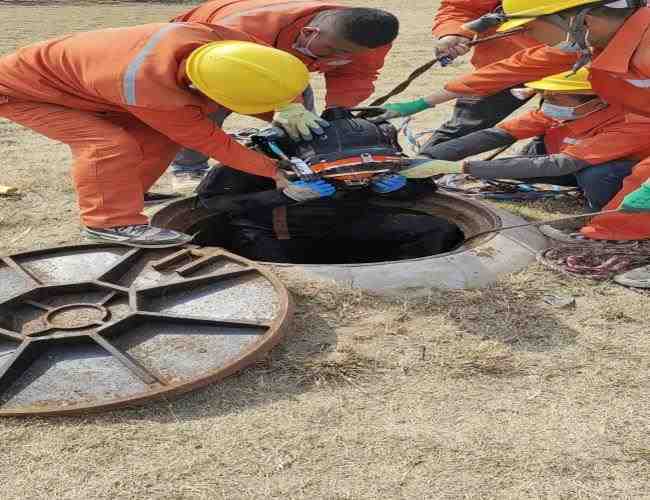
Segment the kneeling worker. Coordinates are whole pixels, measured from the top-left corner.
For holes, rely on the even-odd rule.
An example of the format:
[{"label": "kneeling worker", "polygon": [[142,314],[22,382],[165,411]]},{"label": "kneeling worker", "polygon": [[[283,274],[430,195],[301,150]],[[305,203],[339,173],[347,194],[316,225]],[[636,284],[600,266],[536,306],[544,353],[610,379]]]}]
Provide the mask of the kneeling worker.
[{"label": "kneeling worker", "polygon": [[[496,127],[473,133],[461,138],[424,149],[421,153],[429,157],[446,160],[457,160],[512,144],[521,139],[543,136],[543,142],[539,141],[537,150],[525,155],[487,161],[471,160],[456,169],[480,179],[520,179],[535,183],[578,186],[582,189],[590,211],[601,211],[621,189],[625,178],[630,175],[635,164],[650,155],[650,120],[641,116],[625,114],[620,106],[609,105],[595,94],[588,80],[588,70],[584,68],[575,73],[566,72],[526,84],[528,88],[538,92],[544,97],[540,108],[501,123]],[[616,228],[612,227],[611,234],[616,236]]]},{"label": "kneeling worker", "polygon": [[202,152],[236,169],[270,178],[278,175],[277,162],[235,142],[208,118],[209,113],[225,108],[244,115],[274,111],[290,105],[308,86],[309,72],[302,62],[288,53],[257,43],[251,36],[227,28],[188,23],[165,23],[79,33],[31,45],[0,59],[0,116],[70,146],[74,160],[72,174],[86,235],[99,240],[137,246],[170,246],[187,242],[191,237],[174,231],[151,227],[143,213],[143,194],[159,178],[182,145]]}]

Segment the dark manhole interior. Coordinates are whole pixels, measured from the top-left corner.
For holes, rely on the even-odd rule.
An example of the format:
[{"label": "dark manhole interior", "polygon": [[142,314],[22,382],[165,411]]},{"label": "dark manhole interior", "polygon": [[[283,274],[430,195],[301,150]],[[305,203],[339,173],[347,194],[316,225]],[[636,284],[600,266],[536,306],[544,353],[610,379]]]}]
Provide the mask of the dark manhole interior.
[{"label": "dark manhole interior", "polygon": [[347,264],[395,261],[426,257],[451,251],[462,245],[464,237],[462,228],[450,219],[409,208],[367,205],[363,206],[341,206],[332,213],[332,207],[317,203],[294,210],[290,207],[281,212],[254,213],[246,216],[227,216],[220,214],[213,214],[190,226],[186,231],[196,235],[194,243],[203,246],[219,246],[248,259],[267,262],[303,264]]}]

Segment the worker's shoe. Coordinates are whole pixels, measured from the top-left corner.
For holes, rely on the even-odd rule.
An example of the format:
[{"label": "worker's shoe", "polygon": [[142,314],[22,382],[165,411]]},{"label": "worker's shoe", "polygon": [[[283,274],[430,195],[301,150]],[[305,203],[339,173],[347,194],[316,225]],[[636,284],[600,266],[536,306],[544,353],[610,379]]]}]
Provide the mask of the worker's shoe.
[{"label": "worker's shoe", "polygon": [[539,226],[539,229],[544,235],[553,240],[565,243],[575,243],[587,241],[592,241],[580,233],[581,228],[589,223],[589,217],[585,217],[555,222],[545,225]]},{"label": "worker's shoe", "polygon": [[176,231],[168,229],[154,227],[147,224],[140,224],[136,225],[130,225],[108,228],[94,228],[86,227],[84,233],[86,237],[97,240],[131,246],[153,248],[180,246],[191,241],[193,237],[189,235]]},{"label": "worker's shoe", "polygon": [[613,279],[616,283],[626,286],[636,288],[650,288],[650,264],[645,266],[641,267],[616,275]]},{"label": "worker's shoe", "polygon": [[571,229],[559,229],[549,225],[540,225],[538,228],[543,235],[552,240],[564,243],[581,243],[589,240],[583,235],[581,233]]}]

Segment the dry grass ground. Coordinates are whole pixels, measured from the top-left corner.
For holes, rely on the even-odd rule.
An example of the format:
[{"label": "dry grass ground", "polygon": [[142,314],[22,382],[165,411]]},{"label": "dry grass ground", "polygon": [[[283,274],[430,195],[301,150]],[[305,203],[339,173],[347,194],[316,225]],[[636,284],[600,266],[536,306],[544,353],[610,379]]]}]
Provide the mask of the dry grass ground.
[{"label": "dry grass ground", "polygon": [[[416,301],[382,300],[349,290],[306,282],[295,276],[285,276],[297,300],[296,322],[290,337],[262,364],[226,381],[172,402],[78,419],[0,420],[0,496],[4,499],[61,498],[326,498],[331,499],[428,498],[650,498],[649,297],[627,289],[560,277],[535,266],[526,272],[511,276],[490,288],[476,291],[432,292],[428,298]],[[0,238],[5,252],[78,241],[77,212],[68,176],[68,149],[5,122],[0,122],[0,183],[21,187],[22,199],[0,199]],[[0,1],[0,54],[35,40],[71,31],[167,19],[180,6],[136,3],[74,6],[61,1],[28,7]],[[401,15],[403,33],[378,84],[384,91],[432,54],[428,31],[435,2],[387,0],[381,5]],[[407,95],[416,96],[460,71],[454,65],[418,82]],[[571,294],[577,298],[575,309],[555,309],[541,300],[548,293]],[[447,108],[421,114],[418,127],[436,125],[448,113]],[[541,204],[523,209],[531,216],[540,217],[559,207]]]}]

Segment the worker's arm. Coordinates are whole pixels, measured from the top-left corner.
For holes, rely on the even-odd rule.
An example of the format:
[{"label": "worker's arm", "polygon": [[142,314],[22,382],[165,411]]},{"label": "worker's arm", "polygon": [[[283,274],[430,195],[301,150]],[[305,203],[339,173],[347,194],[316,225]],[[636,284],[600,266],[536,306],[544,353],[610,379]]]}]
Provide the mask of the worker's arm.
[{"label": "worker's arm", "polygon": [[353,57],[353,61],[347,64],[339,66],[325,72],[326,88],[326,107],[340,106],[345,107],[354,107],[370,97],[375,89],[374,83],[377,79],[380,71],[384,65],[385,58],[392,46],[388,45],[371,50],[363,54]]},{"label": "worker's arm", "polygon": [[[571,69],[577,60],[577,53],[563,50],[558,48],[542,45],[520,51],[506,59],[485,66],[469,74],[462,76],[447,83],[444,88],[448,92],[465,96],[487,96],[495,94],[506,89]],[[443,102],[430,99],[437,104]]]},{"label": "worker's arm", "polygon": [[263,155],[243,146],[233,139],[204,114],[200,107],[187,106],[175,111],[159,111],[131,106],[126,109],[136,117],[180,145],[198,151],[235,169],[265,177],[273,178],[277,172],[276,162]]},{"label": "worker's arm", "polygon": [[472,133],[460,138],[454,139],[422,149],[419,153],[430,158],[451,161],[461,160],[467,157],[489,151],[515,143],[517,139],[505,131],[496,127]]},{"label": "worker's arm", "polygon": [[556,154],[540,156],[517,156],[508,158],[485,161],[476,160],[464,162],[463,172],[480,179],[497,179],[501,178],[512,179],[527,179],[539,177],[552,177],[572,174],[592,165],[586,161],[564,154]]},{"label": "worker's arm", "polygon": [[577,58],[576,54],[572,52],[565,52],[559,49],[546,46],[539,46],[529,49],[525,49],[506,59],[483,67],[474,72],[447,83],[443,89],[436,91],[416,101],[421,104],[415,112],[406,112],[400,109],[391,109],[390,106],[399,106],[412,103],[396,103],[382,106],[389,110],[380,118],[387,119],[408,116],[418,112],[461,97],[482,97],[492,95],[514,86],[539,79],[546,76],[571,69]]}]

